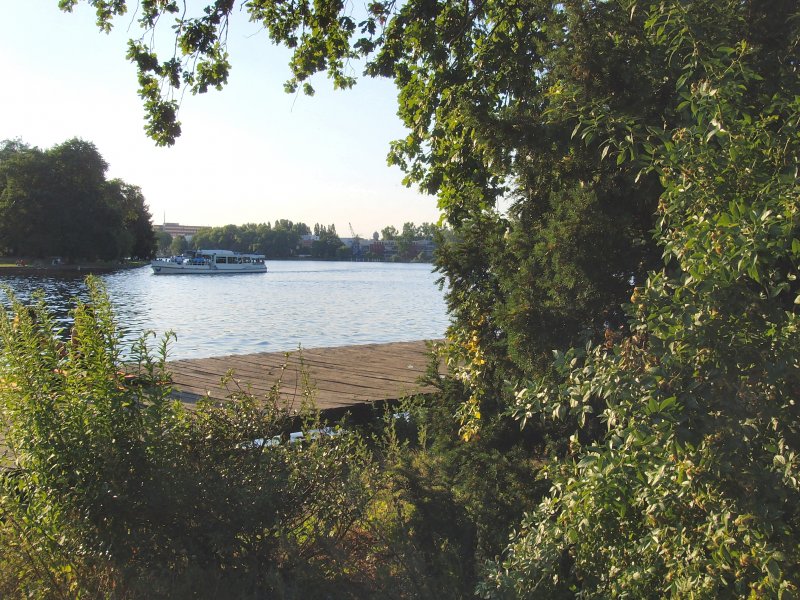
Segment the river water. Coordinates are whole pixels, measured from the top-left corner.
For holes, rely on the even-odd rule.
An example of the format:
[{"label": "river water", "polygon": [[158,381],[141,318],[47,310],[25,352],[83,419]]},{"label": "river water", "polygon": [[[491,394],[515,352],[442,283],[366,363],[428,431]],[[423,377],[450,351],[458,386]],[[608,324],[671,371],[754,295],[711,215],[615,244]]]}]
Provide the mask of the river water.
[{"label": "river water", "polygon": [[[442,338],[449,323],[442,292],[436,283],[438,276],[428,264],[361,263],[303,261],[269,261],[267,274],[207,276],[190,275],[154,276],[148,266],[100,276],[107,286],[120,325],[128,342],[150,329],[160,335],[171,329],[178,337],[170,346],[169,359],[194,358],[307,348]],[[86,292],[82,277],[0,277],[0,285],[8,285],[20,299],[27,301],[35,290],[42,289],[48,304],[67,329],[73,297],[85,298]],[[6,297],[0,293],[0,301],[7,305]]]}]

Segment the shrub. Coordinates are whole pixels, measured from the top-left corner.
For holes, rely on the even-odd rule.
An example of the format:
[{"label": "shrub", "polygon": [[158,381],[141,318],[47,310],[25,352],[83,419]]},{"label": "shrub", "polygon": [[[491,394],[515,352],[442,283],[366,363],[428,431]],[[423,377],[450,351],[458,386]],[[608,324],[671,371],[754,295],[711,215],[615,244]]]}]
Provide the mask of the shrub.
[{"label": "shrub", "polygon": [[[306,597],[335,591],[345,569],[344,546],[368,499],[372,461],[358,435],[308,436],[301,444],[277,443],[291,418],[280,406],[277,389],[264,400],[238,390],[220,404],[202,403],[191,411],[172,399],[166,360],[170,335],[153,351],[148,334],[139,339],[124,362],[119,334],[106,293],[99,282],[89,278],[89,302],[76,304],[71,338],[59,330],[41,298],[30,308],[12,298],[11,310],[0,311],[0,398],[9,462],[2,478],[0,542],[0,589],[10,596],[43,597],[107,596],[112,597]],[[316,428],[315,414],[306,414],[306,426]]]},{"label": "shrub", "polygon": [[[686,60],[677,110],[687,125],[670,131],[650,131],[648,158],[666,190],[660,199],[658,236],[666,267],[650,274],[646,284],[635,291],[628,309],[631,329],[603,344],[558,354],[553,377],[542,377],[517,390],[516,413],[521,420],[572,420],[578,429],[563,460],[551,462],[547,471],[552,493],[522,522],[505,555],[481,590],[487,597],[678,598],[790,598],[800,594],[800,410],[797,403],[800,380],[797,271],[800,258],[797,163],[800,146],[800,102],[791,89],[760,96],[761,76],[746,41],[707,49],[693,34],[699,25],[682,3],[652,3],[647,30],[653,41]],[[600,440],[582,438],[579,430],[599,418],[607,430]]]}]

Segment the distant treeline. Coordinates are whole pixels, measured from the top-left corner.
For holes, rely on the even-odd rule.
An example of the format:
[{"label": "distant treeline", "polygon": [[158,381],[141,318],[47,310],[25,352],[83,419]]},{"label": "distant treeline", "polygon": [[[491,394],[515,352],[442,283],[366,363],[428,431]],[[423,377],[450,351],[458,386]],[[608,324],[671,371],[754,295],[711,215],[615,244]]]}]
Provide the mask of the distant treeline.
[{"label": "distant treeline", "polygon": [[434,239],[441,228],[434,224],[424,223],[419,226],[407,221],[400,232],[393,226],[384,227],[380,232],[375,231],[370,237],[357,237],[357,244],[347,245],[343,243],[333,224],[327,226],[317,223],[312,228],[304,223],[281,219],[272,223],[229,225],[202,229],[188,240],[182,236],[173,236],[165,232],[158,233],[159,255],[174,255],[203,248],[222,248],[242,252],[263,254],[269,259],[280,259],[304,256],[321,259],[349,260],[355,258],[374,260],[384,258],[380,242],[394,241],[396,245],[395,259],[407,261],[418,259],[420,252],[414,241],[421,239]]},{"label": "distant treeline", "polygon": [[283,258],[292,256],[302,236],[311,233],[311,229],[304,223],[296,223],[281,218],[273,224],[268,223],[237,225],[226,225],[221,227],[203,228],[188,240],[182,236],[173,236],[165,232],[158,233],[159,255],[175,255],[202,248],[220,248],[240,252],[264,254],[272,258]]},{"label": "distant treeline", "polygon": [[0,141],[0,254],[41,258],[58,256],[65,259],[114,260],[129,257],[147,259],[154,256],[157,246],[150,213],[140,189],[119,179],[106,180],[107,164],[93,143],[74,138],[46,150],[30,146],[19,140]]}]

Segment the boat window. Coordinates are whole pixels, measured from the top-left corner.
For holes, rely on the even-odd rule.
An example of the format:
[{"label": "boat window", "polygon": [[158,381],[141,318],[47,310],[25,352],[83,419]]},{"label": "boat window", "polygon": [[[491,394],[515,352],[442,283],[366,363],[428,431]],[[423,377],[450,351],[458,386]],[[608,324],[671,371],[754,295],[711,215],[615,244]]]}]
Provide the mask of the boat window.
[{"label": "boat window", "polygon": [[216,263],[219,264],[225,264],[226,262],[226,257],[223,257],[220,256],[216,257]]}]

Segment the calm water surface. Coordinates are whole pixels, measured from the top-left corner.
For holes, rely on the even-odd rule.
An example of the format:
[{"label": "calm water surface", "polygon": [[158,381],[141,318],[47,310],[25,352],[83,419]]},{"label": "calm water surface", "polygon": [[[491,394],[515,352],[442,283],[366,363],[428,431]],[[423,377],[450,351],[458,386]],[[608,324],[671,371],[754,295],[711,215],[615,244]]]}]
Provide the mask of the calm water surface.
[{"label": "calm water surface", "polygon": [[[171,329],[178,335],[170,350],[171,359],[194,358],[318,347],[442,338],[448,323],[443,295],[435,283],[438,277],[427,264],[351,263],[302,261],[270,261],[267,274],[208,276],[153,276],[150,267],[123,271],[103,276],[127,339],[131,340],[147,329],[160,334]],[[8,284],[21,299],[26,300],[35,289],[42,289],[49,304],[67,327],[71,297],[85,297],[83,278],[16,278],[0,277],[0,284]]]}]

